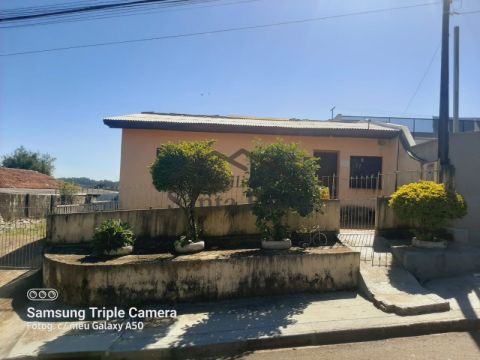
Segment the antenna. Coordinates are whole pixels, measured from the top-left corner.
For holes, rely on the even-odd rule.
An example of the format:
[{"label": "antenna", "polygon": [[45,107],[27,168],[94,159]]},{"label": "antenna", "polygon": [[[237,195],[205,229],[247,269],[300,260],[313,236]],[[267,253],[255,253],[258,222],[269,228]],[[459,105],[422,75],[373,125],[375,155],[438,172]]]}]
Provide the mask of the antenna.
[{"label": "antenna", "polygon": [[330,109],[331,113],[331,120],[333,120],[334,116],[333,117],[333,112],[336,107],[337,106],[334,106]]}]

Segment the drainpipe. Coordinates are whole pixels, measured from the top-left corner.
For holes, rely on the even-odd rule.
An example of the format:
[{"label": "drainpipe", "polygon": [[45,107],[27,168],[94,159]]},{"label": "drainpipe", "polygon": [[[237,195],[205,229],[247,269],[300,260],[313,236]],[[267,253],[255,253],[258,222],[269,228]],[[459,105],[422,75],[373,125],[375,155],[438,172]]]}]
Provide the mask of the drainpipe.
[{"label": "drainpipe", "polygon": [[398,186],[398,179],[399,161],[400,143],[400,133],[397,137],[397,148],[396,163],[395,180],[395,191],[397,190]]}]

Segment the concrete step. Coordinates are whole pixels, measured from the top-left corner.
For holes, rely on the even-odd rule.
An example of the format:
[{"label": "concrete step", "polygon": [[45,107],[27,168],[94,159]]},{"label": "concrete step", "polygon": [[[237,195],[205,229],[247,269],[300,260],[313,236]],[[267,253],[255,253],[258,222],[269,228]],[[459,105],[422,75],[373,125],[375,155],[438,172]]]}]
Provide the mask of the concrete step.
[{"label": "concrete step", "polygon": [[450,302],[444,299],[422,287],[413,275],[400,266],[393,265],[388,267],[373,266],[368,263],[362,263],[360,267],[360,289],[366,297],[376,305],[381,310],[403,316],[408,315],[415,315],[446,311],[450,310]]}]

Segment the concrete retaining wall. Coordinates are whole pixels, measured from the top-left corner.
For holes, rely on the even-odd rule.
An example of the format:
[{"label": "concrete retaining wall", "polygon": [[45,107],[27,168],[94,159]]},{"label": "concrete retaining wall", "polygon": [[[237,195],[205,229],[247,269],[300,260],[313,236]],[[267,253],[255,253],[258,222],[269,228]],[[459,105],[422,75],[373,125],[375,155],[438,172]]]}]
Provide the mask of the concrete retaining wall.
[{"label": "concrete retaining wall", "polygon": [[[94,229],[107,219],[120,219],[130,225],[137,236],[150,238],[179,236],[186,230],[186,220],[181,209],[152,209],[150,210],[123,210],[108,212],[85,213],[61,215],[51,215],[48,219],[48,229],[47,237],[49,243],[76,243],[90,241],[93,237]],[[205,236],[250,235],[259,234],[255,224],[256,217],[251,213],[251,205],[201,207],[197,209],[198,222]],[[293,230],[302,225],[321,225],[325,231],[339,231],[340,209],[338,200],[326,201],[323,213],[314,213],[305,218],[292,214],[288,218],[287,222]]]},{"label": "concrete retaining wall", "polygon": [[359,253],[345,247],[323,249],[314,249],[306,251],[292,250],[273,252],[253,250],[210,251],[192,255],[175,257],[169,254],[127,256],[99,263],[89,263],[83,255],[45,255],[43,270],[44,287],[57,289],[61,301],[73,305],[129,305],[155,301],[174,302],[208,301],[246,296],[256,296],[303,292],[321,292],[351,290],[357,288],[360,260]]},{"label": "concrete retaining wall", "polygon": [[478,247],[461,245],[460,244],[450,243],[447,249],[424,249],[405,246],[392,246],[392,253],[402,266],[421,281],[424,281],[436,278],[470,274],[480,271],[480,250]]}]

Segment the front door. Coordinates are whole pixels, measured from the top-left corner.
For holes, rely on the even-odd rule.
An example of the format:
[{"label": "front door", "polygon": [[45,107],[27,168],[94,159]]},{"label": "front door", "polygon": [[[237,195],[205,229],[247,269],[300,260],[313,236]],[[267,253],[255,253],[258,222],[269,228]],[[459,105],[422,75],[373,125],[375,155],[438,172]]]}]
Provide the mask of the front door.
[{"label": "front door", "polygon": [[337,198],[338,192],[338,153],[333,151],[315,151],[313,156],[320,158],[319,162],[320,168],[317,173],[319,179],[323,186],[329,187],[330,197],[333,199]]}]

